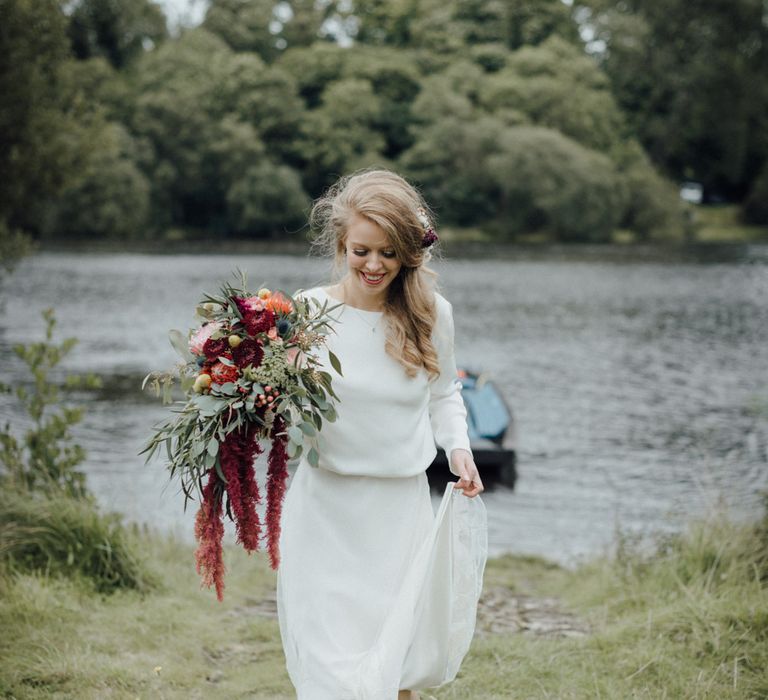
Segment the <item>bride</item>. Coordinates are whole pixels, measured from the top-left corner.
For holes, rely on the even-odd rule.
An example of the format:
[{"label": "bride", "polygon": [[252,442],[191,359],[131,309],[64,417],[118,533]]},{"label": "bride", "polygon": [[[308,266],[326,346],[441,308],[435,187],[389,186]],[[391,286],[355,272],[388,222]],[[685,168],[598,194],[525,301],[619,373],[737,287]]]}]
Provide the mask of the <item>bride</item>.
[{"label": "bride", "polygon": [[[340,359],[343,376],[335,375],[333,387],[339,398],[337,421],[324,424],[313,442],[319,456],[318,468],[301,459],[288,490],[284,506],[277,588],[279,621],[287,669],[300,700],[411,700],[419,697],[415,691],[453,681],[471,641],[487,552],[485,509],[478,495],[484,490],[471,450],[454,357],[452,305],[435,290],[436,274],[426,266],[437,238],[428,218],[427,207],[415,189],[401,177],[387,170],[366,170],[340,179],[313,207],[311,221],[321,231],[317,242],[336,258],[336,282],[298,293],[334,307],[335,320],[326,344]],[[433,510],[425,471],[436,455],[435,441],[444,449],[456,481],[449,484],[436,515]]]}]

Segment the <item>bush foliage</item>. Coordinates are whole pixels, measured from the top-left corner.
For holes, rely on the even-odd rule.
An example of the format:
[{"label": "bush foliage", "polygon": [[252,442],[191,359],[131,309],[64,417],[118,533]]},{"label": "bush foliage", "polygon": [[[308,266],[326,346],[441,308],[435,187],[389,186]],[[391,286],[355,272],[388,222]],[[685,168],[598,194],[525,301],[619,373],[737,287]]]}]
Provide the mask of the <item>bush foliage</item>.
[{"label": "bush foliage", "polygon": [[[54,1],[2,0],[18,33],[8,47],[12,83],[19,99],[0,108],[0,122],[29,123],[34,127],[8,133],[20,162],[13,166],[19,176],[0,185],[0,217],[11,229],[24,228],[44,237],[146,238],[159,236],[170,227],[203,230],[214,236],[291,236],[301,230],[310,201],[341,174],[369,165],[396,168],[423,188],[443,225],[484,228],[503,238],[539,231],[564,241],[607,241],[618,221],[647,238],[664,238],[681,227],[681,212],[672,187],[649,162],[624,173],[621,153],[640,148],[606,73],[584,50],[574,10],[557,0],[505,3],[420,0],[406,5],[363,2],[349,8],[340,3],[289,3],[293,14],[273,13],[275,2],[212,1],[202,25],[170,39],[158,24],[157,7],[148,0],[77,0],[66,17]],[[30,48],[40,41],[34,27],[46,20],[46,44],[31,66]],[[335,42],[332,27],[345,26],[355,37],[350,46]],[[28,75],[28,90],[18,81]],[[584,196],[589,206],[574,206]]]},{"label": "bush foliage", "polygon": [[0,432],[0,573],[41,571],[47,574],[77,575],[89,580],[100,592],[125,587],[142,589],[152,585],[153,579],[137,554],[138,543],[131,538],[116,514],[100,514],[94,498],[87,488],[85,474],[78,468],[85,460],[85,450],[72,440],[71,428],[82,419],[82,408],[67,405],[62,396],[62,390],[96,388],[101,384],[95,376],[67,376],[62,387],[55,383],[50,375],[77,342],[73,337],[56,344],[53,340],[55,318],[52,309],[42,313],[46,322],[45,340],[13,346],[13,352],[25,367],[25,371],[14,371],[14,385],[0,384],[0,392],[13,394],[19,409],[15,425],[8,421]]}]

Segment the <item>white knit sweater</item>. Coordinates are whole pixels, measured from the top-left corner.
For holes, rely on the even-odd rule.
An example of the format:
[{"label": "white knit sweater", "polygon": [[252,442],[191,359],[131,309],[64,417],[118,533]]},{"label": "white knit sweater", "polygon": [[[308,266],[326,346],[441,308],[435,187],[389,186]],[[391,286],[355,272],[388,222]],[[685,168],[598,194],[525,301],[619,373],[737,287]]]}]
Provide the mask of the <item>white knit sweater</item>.
[{"label": "white knit sweater", "polygon": [[[335,422],[324,422],[319,439],[312,441],[320,453],[319,467],[343,474],[394,477],[412,476],[425,470],[436,455],[435,441],[449,455],[456,448],[470,449],[466,419],[466,410],[461,396],[453,347],[454,329],[451,304],[441,295],[436,294],[437,317],[432,337],[438,356],[440,376],[431,382],[422,368],[413,379],[407,376],[403,367],[385,352],[385,326],[382,312],[366,311],[342,304],[332,312],[334,332],[329,333],[326,345],[339,358],[343,376],[339,376],[331,367],[327,352],[319,351],[324,368],[331,373],[333,389],[340,398],[336,405],[338,416]],[[327,301],[329,307],[341,303],[320,287],[296,293],[302,297],[312,297],[322,304]]]}]

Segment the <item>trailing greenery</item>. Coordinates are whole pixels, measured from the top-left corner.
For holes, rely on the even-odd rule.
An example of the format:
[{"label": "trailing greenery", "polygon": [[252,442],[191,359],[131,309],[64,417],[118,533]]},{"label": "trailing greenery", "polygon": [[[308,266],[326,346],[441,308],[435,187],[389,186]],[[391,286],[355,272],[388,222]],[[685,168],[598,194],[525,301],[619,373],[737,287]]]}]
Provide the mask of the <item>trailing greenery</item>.
[{"label": "trailing greenery", "polygon": [[[496,700],[503,698],[551,698],[579,700],[606,698],[746,700],[765,697],[768,691],[764,670],[768,665],[768,519],[739,525],[718,512],[677,534],[657,536],[650,544],[626,534],[617,534],[614,554],[586,562],[572,571],[538,558],[511,555],[489,560],[484,583],[485,592],[494,591],[497,608],[505,590],[509,596],[557,596],[562,610],[576,615],[590,627],[586,637],[548,637],[510,632],[479,632],[454,684],[422,695],[439,699]],[[105,598],[79,583],[32,574],[0,579],[0,657],[0,691],[9,696],[43,699],[55,695],[83,698],[189,697],[202,693],[224,699],[244,696],[275,700],[295,697],[285,669],[273,599],[276,578],[265,556],[248,556],[234,546],[227,553],[229,568],[228,598],[220,605],[213,595],[201,591],[193,571],[192,547],[163,536],[144,534],[141,547],[162,574],[164,586],[147,594],[127,590]]]},{"label": "trailing greenery", "polygon": [[0,383],[0,392],[13,394],[19,409],[14,425],[9,420],[0,432],[0,576],[26,572],[85,577],[97,591],[104,592],[126,587],[145,590],[156,581],[138,555],[138,542],[128,532],[117,515],[100,513],[94,497],[87,488],[85,476],[78,468],[86,458],[83,448],[72,440],[71,429],[82,419],[83,409],[65,404],[61,391],[100,387],[100,380],[93,376],[66,376],[61,387],[50,376],[77,342],[73,337],[56,344],[53,339],[55,320],[53,311],[49,309],[42,313],[46,323],[45,340],[13,346],[13,352],[25,367],[14,371],[14,385]]}]

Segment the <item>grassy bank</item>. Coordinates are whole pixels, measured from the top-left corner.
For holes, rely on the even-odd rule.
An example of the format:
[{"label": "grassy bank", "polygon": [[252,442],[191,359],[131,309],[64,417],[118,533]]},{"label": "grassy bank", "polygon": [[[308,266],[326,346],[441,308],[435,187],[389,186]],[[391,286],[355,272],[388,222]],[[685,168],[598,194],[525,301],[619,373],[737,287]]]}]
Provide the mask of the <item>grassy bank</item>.
[{"label": "grassy bank", "polygon": [[[616,557],[596,559],[572,572],[537,558],[508,556],[488,561],[478,634],[456,682],[430,694],[439,699],[584,698],[768,698],[768,522],[741,527],[715,515],[707,522],[694,524],[684,536],[659,538],[652,555],[624,537],[617,545]],[[3,575],[0,579],[0,693],[7,698],[294,698],[284,665],[277,621],[274,615],[274,575],[262,556],[250,557],[231,547],[226,553],[229,572],[225,603],[219,604],[212,593],[199,590],[190,547],[159,536],[144,536],[144,552],[162,583],[151,592],[122,591],[106,596],[83,581],[51,578],[41,575]],[[546,599],[583,621],[587,634],[571,636],[544,634],[489,625],[512,601]]]},{"label": "grassy bank", "polygon": [[740,243],[768,242],[768,226],[747,225],[742,222],[740,216],[740,208],[735,205],[710,205],[694,207],[694,225],[696,229],[693,241],[705,243],[723,243],[727,242]]}]

